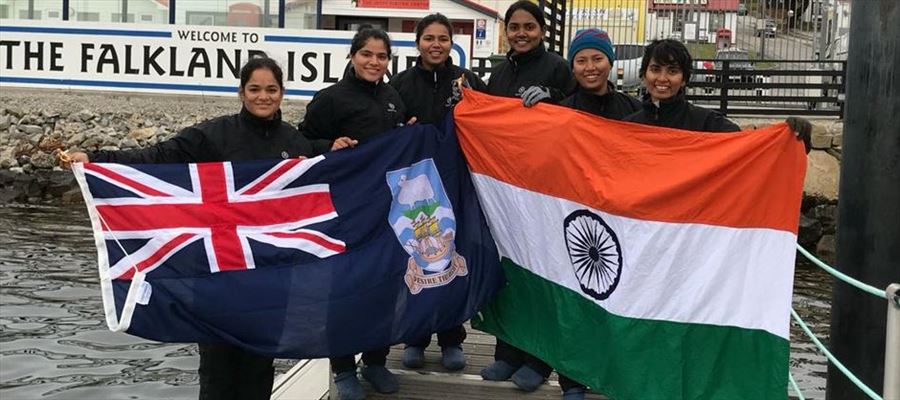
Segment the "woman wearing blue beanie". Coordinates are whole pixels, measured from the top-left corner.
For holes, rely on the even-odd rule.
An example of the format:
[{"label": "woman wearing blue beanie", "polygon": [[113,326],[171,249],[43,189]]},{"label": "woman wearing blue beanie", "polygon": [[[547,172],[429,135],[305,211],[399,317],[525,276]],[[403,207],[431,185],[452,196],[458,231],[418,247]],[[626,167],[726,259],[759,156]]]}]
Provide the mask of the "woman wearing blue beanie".
[{"label": "woman wearing blue beanie", "polygon": [[611,41],[606,31],[596,28],[591,28],[578,31],[569,46],[568,59],[579,87],[577,92],[563,100],[560,104],[606,118],[619,120],[641,109],[641,103],[638,99],[616,90],[615,85],[609,81],[608,77],[616,58]]}]

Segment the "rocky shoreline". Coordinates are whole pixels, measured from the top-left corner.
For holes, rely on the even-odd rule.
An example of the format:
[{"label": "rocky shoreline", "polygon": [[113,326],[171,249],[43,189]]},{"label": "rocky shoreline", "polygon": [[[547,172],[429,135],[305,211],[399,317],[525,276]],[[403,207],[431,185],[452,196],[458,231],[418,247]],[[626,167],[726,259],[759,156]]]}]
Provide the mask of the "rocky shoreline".
[{"label": "rocky shoreline", "polygon": [[[73,92],[54,90],[32,90],[4,88],[0,95],[0,205],[10,203],[80,203],[82,199],[72,174],[57,167],[54,152],[59,149],[72,150],[113,150],[138,148],[153,145],[174,135],[183,128],[214,117],[236,112],[241,108],[237,97],[214,97],[139,95],[134,94]],[[800,243],[826,257],[833,256],[842,121],[828,120],[814,120],[813,145],[816,150],[811,152],[800,225]],[[296,125],[305,110],[305,101],[285,101],[282,107],[284,121]],[[746,128],[763,126],[778,120],[736,118],[735,122]]]}]

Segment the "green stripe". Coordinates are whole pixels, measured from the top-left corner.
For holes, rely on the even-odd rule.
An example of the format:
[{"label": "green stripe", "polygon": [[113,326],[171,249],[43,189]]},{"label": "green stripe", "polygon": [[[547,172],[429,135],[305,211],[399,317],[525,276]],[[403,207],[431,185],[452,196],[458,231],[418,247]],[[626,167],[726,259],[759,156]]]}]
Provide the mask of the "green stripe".
[{"label": "green stripe", "polygon": [[[616,400],[635,399],[645,400],[712,399],[787,399],[789,341],[764,331],[733,327],[628,318],[614,315],[579,294],[545,279],[504,258],[503,265],[508,285],[500,290],[497,299],[483,310],[480,317],[472,320],[473,327],[492,334],[542,359],[562,373]],[[648,296],[665,296],[665,293],[647,293]]]}]

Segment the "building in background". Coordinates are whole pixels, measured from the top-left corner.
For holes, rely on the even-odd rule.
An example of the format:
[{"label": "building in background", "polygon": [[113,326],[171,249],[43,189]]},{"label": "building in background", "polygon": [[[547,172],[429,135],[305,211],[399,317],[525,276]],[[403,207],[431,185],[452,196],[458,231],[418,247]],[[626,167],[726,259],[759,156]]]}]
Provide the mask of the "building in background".
[{"label": "building in background", "polygon": [[433,13],[441,13],[450,18],[454,33],[468,35],[473,38],[471,52],[476,57],[486,57],[499,51],[498,30],[500,18],[496,10],[471,0],[322,0],[321,29],[355,30],[364,23],[391,32],[414,32],[416,23],[424,16]]},{"label": "building in background", "polygon": [[614,44],[638,44],[643,45],[645,41],[645,26],[649,0],[571,0],[567,5],[567,37],[571,38],[580,29],[597,27],[607,31]]},{"label": "building in background", "polygon": [[[714,43],[716,39],[716,32],[723,28],[735,33],[737,29],[737,23],[739,0],[649,0],[646,37],[649,40],[673,38],[688,42],[703,42]],[[731,44],[736,44],[736,36],[731,35]]]}]

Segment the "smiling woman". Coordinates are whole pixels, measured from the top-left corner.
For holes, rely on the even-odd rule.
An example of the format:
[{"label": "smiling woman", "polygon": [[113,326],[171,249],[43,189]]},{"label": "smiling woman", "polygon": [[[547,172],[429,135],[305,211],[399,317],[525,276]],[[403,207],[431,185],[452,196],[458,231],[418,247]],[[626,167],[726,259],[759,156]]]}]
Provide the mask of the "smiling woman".
[{"label": "smiling woman", "polygon": [[493,68],[488,85],[488,93],[501,96],[520,97],[527,108],[543,101],[553,103],[557,103],[575,91],[576,84],[568,64],[559,55],[547,51],[543,42],[543,37],[546,30],[546,23],[543,11],[533,2],[522,0],[514,3],[509,7],[505,15],[507,38],[510,48],[505,61],[500,63]]},{"label": "smiling woman", "polygon": [[[280,106],[284,90],[281,69],[274,60],[264,57],[250,59],[240,72],[241,79],[238,93],[243,105],[241,113],[218,117],[185,129],[176,136],[151,147],[125,151],[98,151],[89,153],[75,152],[63,164],[68,167],[70,162],[101,162],[135,164],[174,163],[191,163],[264,159],[283,159],[295,157],[310,157],[316,155],[311,142],[281,120]],[[203,343],[199,345],[200,359],[200,399],[269,399],[274,378],[273,359],[257,355],[231,345]]]}]

